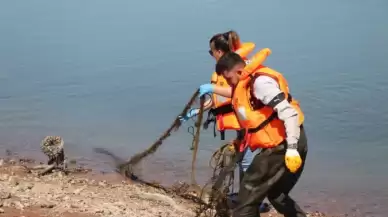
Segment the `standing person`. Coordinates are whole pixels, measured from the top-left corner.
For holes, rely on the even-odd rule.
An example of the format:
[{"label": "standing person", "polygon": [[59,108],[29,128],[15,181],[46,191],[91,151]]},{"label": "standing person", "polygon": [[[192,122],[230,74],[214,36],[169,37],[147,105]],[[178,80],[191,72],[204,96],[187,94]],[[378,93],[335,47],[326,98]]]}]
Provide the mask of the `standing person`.
[{"label": "standing person", "polygon": [[[229,130],[232,131],[236,131],[237,135],[237,140],[241,140],[243,137],[243,133],[238,122],[237,118],[234,113],[231,104],[231,99],[220,95],[212,94],[212,98],[205,102],[205,107],[203,108],[215,117],[215,124],[217,129],[220,133],[220,139],[225,141],[225,131]],[[237,32],[232,30],[227,32],[214,35],[209,42],[209,53],[217,62],[225,53],[232,52],[238,53],[244,60],[248,60],[247,56],[254,50],[255,44],[251,42],[242,43]],[[248,168],[253,158],[253,153],[247,149],[243,158],[239,165],[240,173],[240,177],[243,176],[243,172]],[[211,83],[221,86],[229,87],[228,83],[220,73],[213,72],[211,79]],[[192,109],[180,120],[185,121],[199,114],[199,109]],[[216,134],[214,128],[214,137]]]},{"label": "standing person", "polygon": [[[248,55],[255,49],[255,44],[251,42],[241,42],[240,38],[237,32],[232,30],[227,32],[214,35],[209,41],[209,53],[217,62],[225,53],[234,52],[241,56],[246,62],[252,62],[251,67],[256,67],[256,63],[260,63],[261,55],[255,55],[248,61]],[[226,97],[215,94],[212,94],[212,98],[207,101],[204,108],[206,110],[215,117],[215,126],[220,133],[220,139],[225,141],[225,131],[236,131],[236,140],[233,142],[242,140],[245,134],[242,130],[233,110],[230,97]],[[246,147],[242,160],[238,163],[239,171],[239,179],[242,180],[244,173],[253,160],[254,154],[258,152],[258,150],[254,152],[247,148]],[[211,83],[219,86],[230,87],[228,83],[221,73],[213,72],[211,79]],[[195,116],[199,113],[199,109],[192,109],[180,120],[185,121]],[[261,203],[260,210],[264,212],[268,209],[268,205],[265,203]],[[232,201],[235,195],[236,194],[231,194]],[[214,127],[214,136],[216,136],[215,129]],[[206,121],[208,125],[211,121]]]},{"label": "standing person", "polygon": [[200,86],[200,95],[211,93],[233,98],[231,102],[240,124],[247,131],[241,148],[248,147],[253,151],[261,149],[260,153],[255,155],[253,160],[240,183],[240,189],[237,201],[237,206],[233,211],[233,217],[256,217],[260,215],[256,207],[267,197],[277,211],[287,217],[306,217],[306,215],[293,199],[288,195],[297,182],[303,170],[307,154],[307,139],[303,125],[304,117],[298,102],[291,96],[287,82],[282,74],[268,67],[263,66],[250,73],[243,69],[247,63],[238,55],[231,52],[221,56],[216,65],[216,72],[221,73],[231,87],[223,87],[212,84],[205,84]]}]

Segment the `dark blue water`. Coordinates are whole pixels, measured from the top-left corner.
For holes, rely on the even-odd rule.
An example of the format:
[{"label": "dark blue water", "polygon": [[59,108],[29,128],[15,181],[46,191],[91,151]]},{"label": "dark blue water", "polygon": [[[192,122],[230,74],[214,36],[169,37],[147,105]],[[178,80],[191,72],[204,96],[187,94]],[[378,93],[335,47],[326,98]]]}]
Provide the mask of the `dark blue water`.
[{"label": "dark blue water", "polygon": [[[160,1],[88,1],[0,1],[0,146],[2,151],[9,149],[21,154],[41,157],[38,145],[45,135],[59,135],[64,138],[68,156],[91,165],[110,168],[105,159],[91,151],[93,147],[106,147],[125,158],[145,148],[164,131],[198,86],[209,81],[214,64],[207,52],[209,38],[216,33],[232,29],[238,31],[244,41],[254,41],[258,48],[270,47],[273,52],[266,63],[284,74],[289,81],[294,96],[299,99],[306,114],[306,126],[310,148],[305,173],[293,194],[306,208],[341,213],[346,212],[358,216],[385,216],[388,211],[388,159],[388,104],[385,97],[388,92],[388,2],[383,0],[363,1],[272,1],[268,2],[248,0],[243,2],[211,0],[197,1],[178,0]],[[191,159],[189,134],[183,128],[168,140],[159,152],[148,160],[147,170],[152,172],[151,178],[170,182],[176,179],[188,179]],[[203,132],[198,165],[202,183],[208,178],[207,161],[212,152],[221,142],[209,132]]]}]

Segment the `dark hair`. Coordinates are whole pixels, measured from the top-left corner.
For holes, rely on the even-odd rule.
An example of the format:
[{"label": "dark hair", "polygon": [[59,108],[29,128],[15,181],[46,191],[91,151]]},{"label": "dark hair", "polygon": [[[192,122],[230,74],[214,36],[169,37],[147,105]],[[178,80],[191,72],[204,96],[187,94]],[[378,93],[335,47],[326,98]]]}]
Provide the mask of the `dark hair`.
[{"label": "dark hair", "polygon": [[213,43],[216,50],[220,50],[226,53],[227,52],[229,52],[237,50],[241,45],[240,39],[238,33],[232,30],[227,32],[217,34],[212,37],[209,42],[210,44]]},{"label": "dark hair", "polygon": [[222,74],[225,71],[229,71],[238,64],[244,64],[245,66],[245,61],[242,59],[240,55],[234,52],[227,52],[229,53],[225,53],[218,61],[216,65],[215,70],[218,75]]}]

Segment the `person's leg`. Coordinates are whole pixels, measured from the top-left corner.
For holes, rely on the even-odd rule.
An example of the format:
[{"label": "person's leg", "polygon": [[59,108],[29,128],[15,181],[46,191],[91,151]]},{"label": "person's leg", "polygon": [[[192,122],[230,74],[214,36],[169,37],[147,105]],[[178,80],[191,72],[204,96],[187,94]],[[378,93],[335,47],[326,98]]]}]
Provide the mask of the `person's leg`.
[{"label": "person's leg", "polygon": [[303,171],[307,154],[307,141],[305,133],[303,129],[301,129],[301,133],[300,138],[298,144],[298,151],[300,154],[303,162],[301,167],[296,173],[292,173],[287,170],[282,178],[274,186],[268,193],[268,198],[271,203],[278,212],[282,214],[286,217],[306,217],[306,215],[302,209],[298,205],[289,195],[289,193],[295,185]]},{"label": "person's leg", "polygon": [[[277,152],[272,149],[263,150],[262,152],[254,156],[253,160],[251,164],[245,172],[244,176],[240,183],[240,188],[237,200],[237,205],[233,212],[233,217],[256,217],[260,216],[258,207],[262,202],[272,187],[280,178],[284,174],[285,170],[284,161],[284,155],[285,151],[282,147],[281,153]],[[284,147],[284,144],[281,146]]]}]

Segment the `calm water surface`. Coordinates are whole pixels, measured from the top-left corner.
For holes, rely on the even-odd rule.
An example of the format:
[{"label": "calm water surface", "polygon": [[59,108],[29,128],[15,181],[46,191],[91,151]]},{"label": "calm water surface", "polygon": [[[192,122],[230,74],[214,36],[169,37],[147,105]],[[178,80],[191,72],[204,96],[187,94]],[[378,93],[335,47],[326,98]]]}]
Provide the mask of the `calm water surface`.
[{"label": "calm water surface", "polygon": [[[383,0],[363,1],[273,1],[267,2],[248,0],[243,2],[211,0],[192,1],[182,0],[152,1],[0,1],[0,146],[2,153],[6,149],[40,158],[39,143],[45,135],[59,135],[64,138],[69,157],[91,165],[111,169],[108,160],[92,152],[93,147],[106,147],[125,159],[146,147],[165,130],[196,88],[209,80],[215,62],[208,56],[208,41],[212,34],[230,29],[237,30],[244,41],[254,41],[258,48],[270,47],[274,53],[267,60],[268,65],[284,73],[290,84],[294,96],[300,100],[307,117],[306,124],[310,148],[306,170],[293,194],[307,209],[329,211],[335,213],[347,212],[356,216],[386,216],[388,204],[388,104],[386,100],[388,80],[388,2]],[[150,177],[169,183],[175,180],[189,179],[190,159],[190,136],[184,128],[168,140],[159,152],[148,160],[145,171],[151,173]],[[218,139],[213,139],[211,131],[205,131],[201,142],[199,167],[202,183],[208,176],[207,161],[212,152],[220,143]],[[225,14],[232,10],[235,14]]]}]

